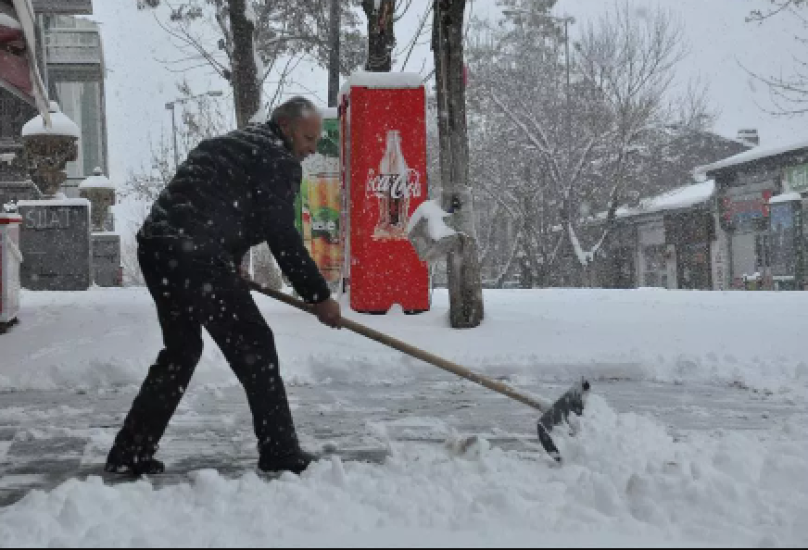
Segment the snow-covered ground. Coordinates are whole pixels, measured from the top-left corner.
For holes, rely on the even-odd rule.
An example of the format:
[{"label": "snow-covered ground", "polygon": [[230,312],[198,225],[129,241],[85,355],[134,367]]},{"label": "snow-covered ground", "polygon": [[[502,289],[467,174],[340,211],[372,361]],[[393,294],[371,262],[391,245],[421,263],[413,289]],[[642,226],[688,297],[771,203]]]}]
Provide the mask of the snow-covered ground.
[{"label": "snow-covered ground", "polygon": [[[543,380],[570,381],[582,375],[595,379],[614,378],[676,382],[737,383],[761,389],[792,391],[808,387],[808,354],[805,350],[804,333],[808,324],[808,295],[797,293],[711,293],[646,290],[619,292],[577,290],[561,291],[489,291],[486,295],[487,319],[482,327],[473,331],[447,330],[447,294],[436,290],[432,312],[412,317],[394,313],[384,317],[350,314],[356,320],[462,364],[492,374],[516,374]],[[3,349],[0,387],[8,389],[92,388],[139,384],[162,343],[153,306],[145,289],[120,290],[98,290],[87,293],[24,293],[20,325],[0,340]],[[418,369],[433,368],[347,331],[336,332],[320,326],[312,318],[285,305],[256,296],[276,334],[282,370],[289,380],[322,383],[332,378],[381,383],[408,377]],[[194,384],[231,384],[236,383],[220,352],[209,339]]]},{"label": "snow-covered ground", "polygon": [[[266,482],[249,473],[234,481],[211,471],[199,471],[192,483],[157,488],[148,482],[106,488],[98,479],[68,482],[51,491],[34,491],[21,501],[0,511],[0,546],[153,546],[157,545],[208,546],[579,546],[806,546],[808,537],[808,429],[802,416],[770,418],[768,429],[706,429],[671,432],[661,418],[617,411],[595,392],[583,417],[574,423],[576,436],[557,435],[566,463],[559,468],[540,452],[506,451],[483,442],[462,455],[437,445],[390,439],[393,456],[385,465],[342,463],[336,459],[318,464],[303,476]],[[675,382],[678,388],[733,385],[771,391],[769,399],[796,404],[808,393],[808,370],[802,332],[808,321],[808,296],[798,294],[565,291],[502,291],[486,293],[487,321],[480,330],[457,332],[446,329],[446,294],[436,292],[434,312],[420,316],[353,317],[434,352],[491,374],[507,376],[525,388],[538,380],[568,383],[583,374],[595,378]],[[148,294],[140,290],[95,291],[87,293],[24,293],[21,325],[0,338],[0,388],[17,390],[86,388],[91,396],[112,387],[138,385],[161,343]],[[369,392],[411,387],[413,375],[431,368],[347,332],[330,331],[285,306],[261,299],[261,304],[276,332],[283,370],[289,380],[323,386],[350,383]],[[218,352],[209,345],[191,393],[230,385],[233,378]],[[0,424],[11,425],[15,415],[0,415]],[[755,394],[738,390],[739,400]],[[701,404],[709,417],[711,403]],[[192,396],[184,407],[195,407]]]}]

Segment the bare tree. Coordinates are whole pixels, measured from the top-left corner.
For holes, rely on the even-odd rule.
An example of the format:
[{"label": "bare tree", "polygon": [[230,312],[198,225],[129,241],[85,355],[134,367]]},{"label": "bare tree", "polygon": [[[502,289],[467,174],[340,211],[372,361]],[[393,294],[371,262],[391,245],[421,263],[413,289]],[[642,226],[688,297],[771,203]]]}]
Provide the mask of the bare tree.
[{"label": "bare tree", "polygon": [[[229,82],[233,88],[239,124],[247,123],[258,110],[250,112],[256,105],[256,86],[259,107],[261,102],[261,91],[267,83],[273,91],[266,102],[271,105],[281,97],[286,86],[294,83],[293,73],[303,56],[308,56],[325,68],[333,61],[330,16],[326,8],[328,0],[188,0],[180,4],[173,4],[171,0],[151,0],[168,8],[168,18],[164,22],[155,14],[159,24],[174,40],[182,57],[164,60],[166,64],[179,72],[208,68]],[[358,18],[352,7],[358,0],[339,3],[340,41],[339,71],[348,75],[360,62],[364,55],[364,38],[358,30]]]},{"label": "bare tree", "polygon": [[151,145],[149,161],[138,170],[130,172],[121,191],[124,206],[129,210],[125,217],[129,220],[125,238],[122,244],[122,261],[126,285],[142,285],[143,281],[137,259],[137,245],[131,238],[140,228],[147,216],[152,205],[172,179],[176,171],[175,158],[182,158],[202,140],[220,135],[232,127],[232,115],[225,102],[203,95],[196,95],[190,86],[185,80],[176,85],[183,98],[197,98],[192,102],[178,102],[182,109],[180,114],[183,124],[178,126],[177,135],[178,155],[174,154],[173,140],[169,136],[162,135]]},{"label": "bare tree", "polygon": [[[273,72],[279,75],[270,105],[279,99],[290,76],[297,64],[296,56],[309,54],[322,63],[329,57],[327,33],[329,20],[325,15],[323,0],[190,0],[174,6],[170,0],[162,0],[170,12],[167,24],[160,23],[166,31],[177,40],[184,57],[172,63],[182,72],[201,67],[212,69],[229,82],[232,88],[237,125],[243,127],[253,120],[263,119],[262,96],[264,84]],[[279,289],[282,284],[280,273],[273,262],[259,261],[260,268],[270,273],[265,278],[273,288]],[[357,21],[350,11],[351,3],[347,2],[344,21],[349,30],[345,39],[356,48],[359,36],[353,29]],[[142,0],[141,7],[155,8],[161,5],[161,0]],[[248,270],[252,252],[245,261]],[[345,65],[345,72],[349,71],[353,65]],[[350,64],[352,60],[349,54],[345,60]]]},{"label": "bare tree", "polygon": [[450,299],[450,319],[452,328],[473,328],[480,325],[484,317],[484,306],[472,193],[469,183],[469,146],[467,125],[464,44],[464,25],[467,0],[435,0],[434,8],[433,43],[436,70],[439,138],[443,209],[453,213],[455,226],[463,236],[461,249],[451,252],[447,261]]},{"label": "bare tree", "polygon": [[[808,113],[808,60],[795,57],[796,66],[792,74],[785,76],[779,75],[767,76],[745,69],[750,76],[767,86],[773,109],[765,109],[769,114],[785,116],[798,115]],[[803,26],[808,27],[808,18],[805,10],[808,5],[808,0],[770,0],[772,6],[766,10],[761,9],[752,11],[746,21],[761,24],[778,17],[791,17],[801,22]],[[803,46],[808,42],[808,38],[801,36],[796,36],[796,41]]]}]

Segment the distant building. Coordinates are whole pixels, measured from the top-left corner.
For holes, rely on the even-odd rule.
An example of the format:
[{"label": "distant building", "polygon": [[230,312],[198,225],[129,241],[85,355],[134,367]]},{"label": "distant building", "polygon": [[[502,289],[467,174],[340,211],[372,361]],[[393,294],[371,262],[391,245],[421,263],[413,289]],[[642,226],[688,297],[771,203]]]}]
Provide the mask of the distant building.
[{"label": "distant building", "polygon": [[48,82],[51,99],[59,103],[62,110],[81,130],[78,161],[67,165],[68,180],[62,190],[70,197],[78,197],[78,185],[93,174],[95,169],[100,167],[104,174],[109,174],[105,102],[104,67],[103,47],[98,26],[89,20],[63,15],[45,16],[46,57],[48,70]]},{"label": "distant building", "polygon": [[[79,126],[82,135],[79,145],[79,161],[69,164],[67,170],[69,178],[62,190],[70,197],[77,197],[79,184],[92,174],[96,166],[108,173],[108,164],[103,51],[99,29],[93,22],[73,16],[92,14],[92,0],[33,0],[40,38],[38,55],[51,100],[58,102],[62,111]],[[38,198],[38,192],[29,179],[20,154],[22,150],[21,133],[23,125],[38,114],[36,109],[0,88],[0,205],[13,201]]]},{"label": "distant building", "polygon": [[[739,131],[737,139],[729,138],[710,132],[690,132],[674,127],[660,132],[644,152],[648,160],[642,176],[643,199],[638,198],[618,210],[617,217],[593,265],[589,281],[583,280],[579,261],[571,245],[566,240],[555,270],[559,275],[550,283],[554,286],[580,286],[585,284],[614,289],[649,287],[708,290],[714,288],[713,255],[719,250],[714,245],[716,216],[715,212],[716,190],[713,182],[699,184],[693,181],[693,167],[747,152],[757,143],[757,131],[746,129]],[[588,243],[597,242],[603,232],[605,213],[580,229],[581,237]]]},{"label": "distant building", "polygon": [[792,289],[804,289],[808,283],[806,274],[804,217],[808,202],[808,139],[779,147],[758,148],[697,169],[717,183],[717,206],[722,238],[718,241],[726,263],[724,286],[733,288]]}]

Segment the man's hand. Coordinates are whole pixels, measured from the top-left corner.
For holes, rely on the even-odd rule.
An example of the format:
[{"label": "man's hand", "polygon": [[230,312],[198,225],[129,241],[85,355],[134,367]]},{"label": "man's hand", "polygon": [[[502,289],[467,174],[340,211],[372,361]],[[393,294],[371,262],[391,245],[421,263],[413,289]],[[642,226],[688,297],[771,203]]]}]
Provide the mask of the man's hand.
[{"label": "man's hand", "polygon": [[327,299],[329,300],[313,305],[313,310],[320,322],[332,328],[341,328],[341,308],[338,302],[331,298]]}]

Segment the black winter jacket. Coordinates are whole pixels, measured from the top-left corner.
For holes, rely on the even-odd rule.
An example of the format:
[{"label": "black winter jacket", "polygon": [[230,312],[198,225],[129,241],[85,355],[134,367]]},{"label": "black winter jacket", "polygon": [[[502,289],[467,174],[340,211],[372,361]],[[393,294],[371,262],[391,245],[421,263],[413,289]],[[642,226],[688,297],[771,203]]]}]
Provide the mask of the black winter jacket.
[{"label": "black winter jacket", "polygon": [[226,259],[239,264],[250,248],[266,241],[284,273],[297,291],[307,302],[318,303],[330,297],[330,291],[317,266],[309,254],[295,225],[294,201],[302,178],[302,165],[292,154],[290,145],[276,124],[250,126],[219,137],[203,141],[193,150],[156,201],[138,236],[140,245],[176,243],[187,254],[197,258]]}]

